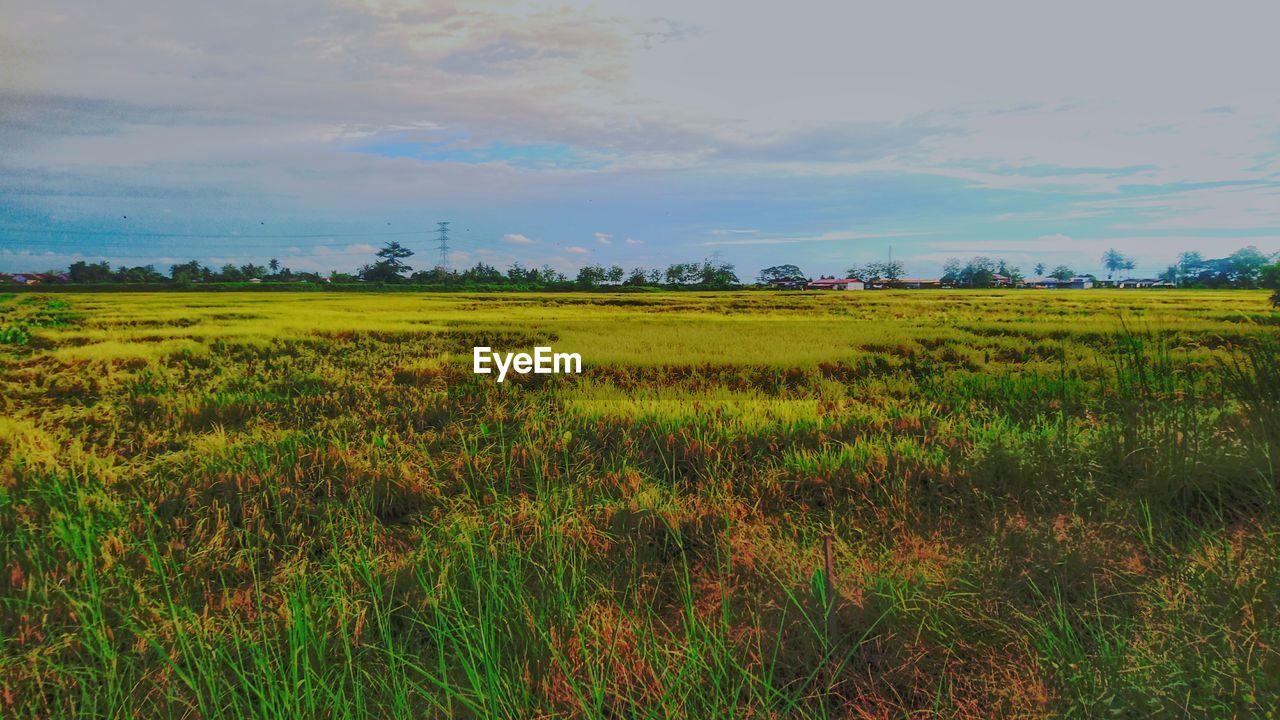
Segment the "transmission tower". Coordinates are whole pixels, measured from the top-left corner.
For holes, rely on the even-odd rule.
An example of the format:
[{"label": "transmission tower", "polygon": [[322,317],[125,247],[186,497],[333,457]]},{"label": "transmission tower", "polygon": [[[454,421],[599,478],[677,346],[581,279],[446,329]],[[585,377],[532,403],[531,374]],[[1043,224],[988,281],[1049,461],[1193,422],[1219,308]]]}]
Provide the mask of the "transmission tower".
[{"label": "transmission tower", "polygon": [[444,270],[449,270],[449,234],[448,236],[450,221],[437,222],[439,260],[438,267]]}]

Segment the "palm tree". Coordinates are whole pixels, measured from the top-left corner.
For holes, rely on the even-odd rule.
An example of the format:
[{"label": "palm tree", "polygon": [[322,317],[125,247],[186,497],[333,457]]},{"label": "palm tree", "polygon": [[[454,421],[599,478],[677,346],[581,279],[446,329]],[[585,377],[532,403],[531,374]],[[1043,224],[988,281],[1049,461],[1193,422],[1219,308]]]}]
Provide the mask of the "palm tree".
[{"label": "palm tree", "polygon": [[1103,264],[1108,271],[1108,279],[1111,279],[1116,271],[1123,269],[1131,269],[1135,266],[1133,260],[1124,255],[1117,250],[1112,248],[1105,253],[1102,259]]}]

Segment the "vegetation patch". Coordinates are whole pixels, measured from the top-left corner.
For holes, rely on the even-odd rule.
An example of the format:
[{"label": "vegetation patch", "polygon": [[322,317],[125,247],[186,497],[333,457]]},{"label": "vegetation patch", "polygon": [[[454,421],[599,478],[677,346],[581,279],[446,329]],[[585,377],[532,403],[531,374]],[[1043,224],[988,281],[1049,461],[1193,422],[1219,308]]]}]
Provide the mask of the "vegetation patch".
[{"label": "vegetation patch", "polygon": [[[1280,699],[1280,346],[1265,292],[1098,292],[1086,294],[931,292],[588,295],[322,294],[202,296],[110,293],[0,299],[0,325],[25,336],[0,351],[0,717],[806,717],[1268,717]],[[520,351],[550,344],[583,355],[583,374],[509,377],[503,384],[471,372],[473,345]]]}]

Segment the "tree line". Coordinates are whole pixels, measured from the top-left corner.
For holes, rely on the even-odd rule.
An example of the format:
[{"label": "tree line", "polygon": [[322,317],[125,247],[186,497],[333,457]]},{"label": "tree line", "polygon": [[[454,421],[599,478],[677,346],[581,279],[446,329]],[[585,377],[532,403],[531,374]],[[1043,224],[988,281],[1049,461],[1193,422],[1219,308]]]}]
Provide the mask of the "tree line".
[{"label": "tree line", "polygon": [[170,283],[185,284],[267,282],[355,283],[403,283],[449,287],[502,287],[518,289],[594,289],[606,287],[628,287],[726,289],[741,285],[733,264],[709,261],[670,264],[665,268],[655,268],[591,265],[583,266],[573,278],[548,265],[533,269],[516,262],[504,271],[482,262],[461,270],[436,268],[416,271],[406,262],[415,253],[397,242],[390,242],[376,252],[374,262],[362,266],[352,273],[333,271],[328,273],[296,272],[272,258],[265,266],[252,263],[241,265],[226,264],[216,270],[193,261],[169,266],[168,276],[152,265],[112,268],[109,262],[90,263],[83,261],[72,263],[67,274],[69,282],[88,284],[151,284]]},{"label": "tree line", "polygon": [[[332,271],[326,274],[294,271],[272,258],[267,264],[224,265],[214,270],[195,261],[171,265],[167,276],[153,265],[112,267],[107,261],[92,263],[81,261],[70,264],[67,280],[81,284],[240,283],[246,282],[405,283],[454,288],[495,287],[518,289],[680,288],[697,289],[727,289],[743,285],[732,263],[706,261],[671,264],[664,268],[585,265],[573,278],[548,265],[533,269],[516,262],[504,271],[482,262],[461,270],[440,268],[416,271],[406,262],[415,252],[393,241],[376,252],[376,260],[350,273]],[[1155,279],[1180,287],[1280,289],[1280,253],[1267,255],[1251,245],[1221,258],[1206,258],[1197,252],[1184,252]],[[944,263],[941,284],[961,288],[987,288],[1006,283],[1017,284],[1026,279],[1020,268],[1001,258],[978,256],[965,260],[950,258]],[[844,276],[874,283],[891,283],[904,278],[906,269],[900,260],[851,265]],[[757,278],[758,284],[803,283],[809,280],[795,264],[785,264],[762,269]],[[1136,268],[1135,260],[1112,248],[1100,258],[1108,279]],[[1033,269],[1033,275],[1065,280],[1082,275],[1068,265],[1060,264],[1050,269],[1038,262]],[[1083,275],[1097,281],[1093,274]]]}]

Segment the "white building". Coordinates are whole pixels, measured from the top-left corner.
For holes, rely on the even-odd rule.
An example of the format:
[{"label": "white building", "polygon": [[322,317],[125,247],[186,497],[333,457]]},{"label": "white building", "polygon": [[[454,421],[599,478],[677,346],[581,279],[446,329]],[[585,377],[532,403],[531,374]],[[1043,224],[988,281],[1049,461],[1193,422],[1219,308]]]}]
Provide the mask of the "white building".
[{"label": "white building", "polygon": [[807,285],[808,289],[829,290],[865,290],[865,283],[859,279],[849,278],[844,279],[823,279],[811,281]]}]

